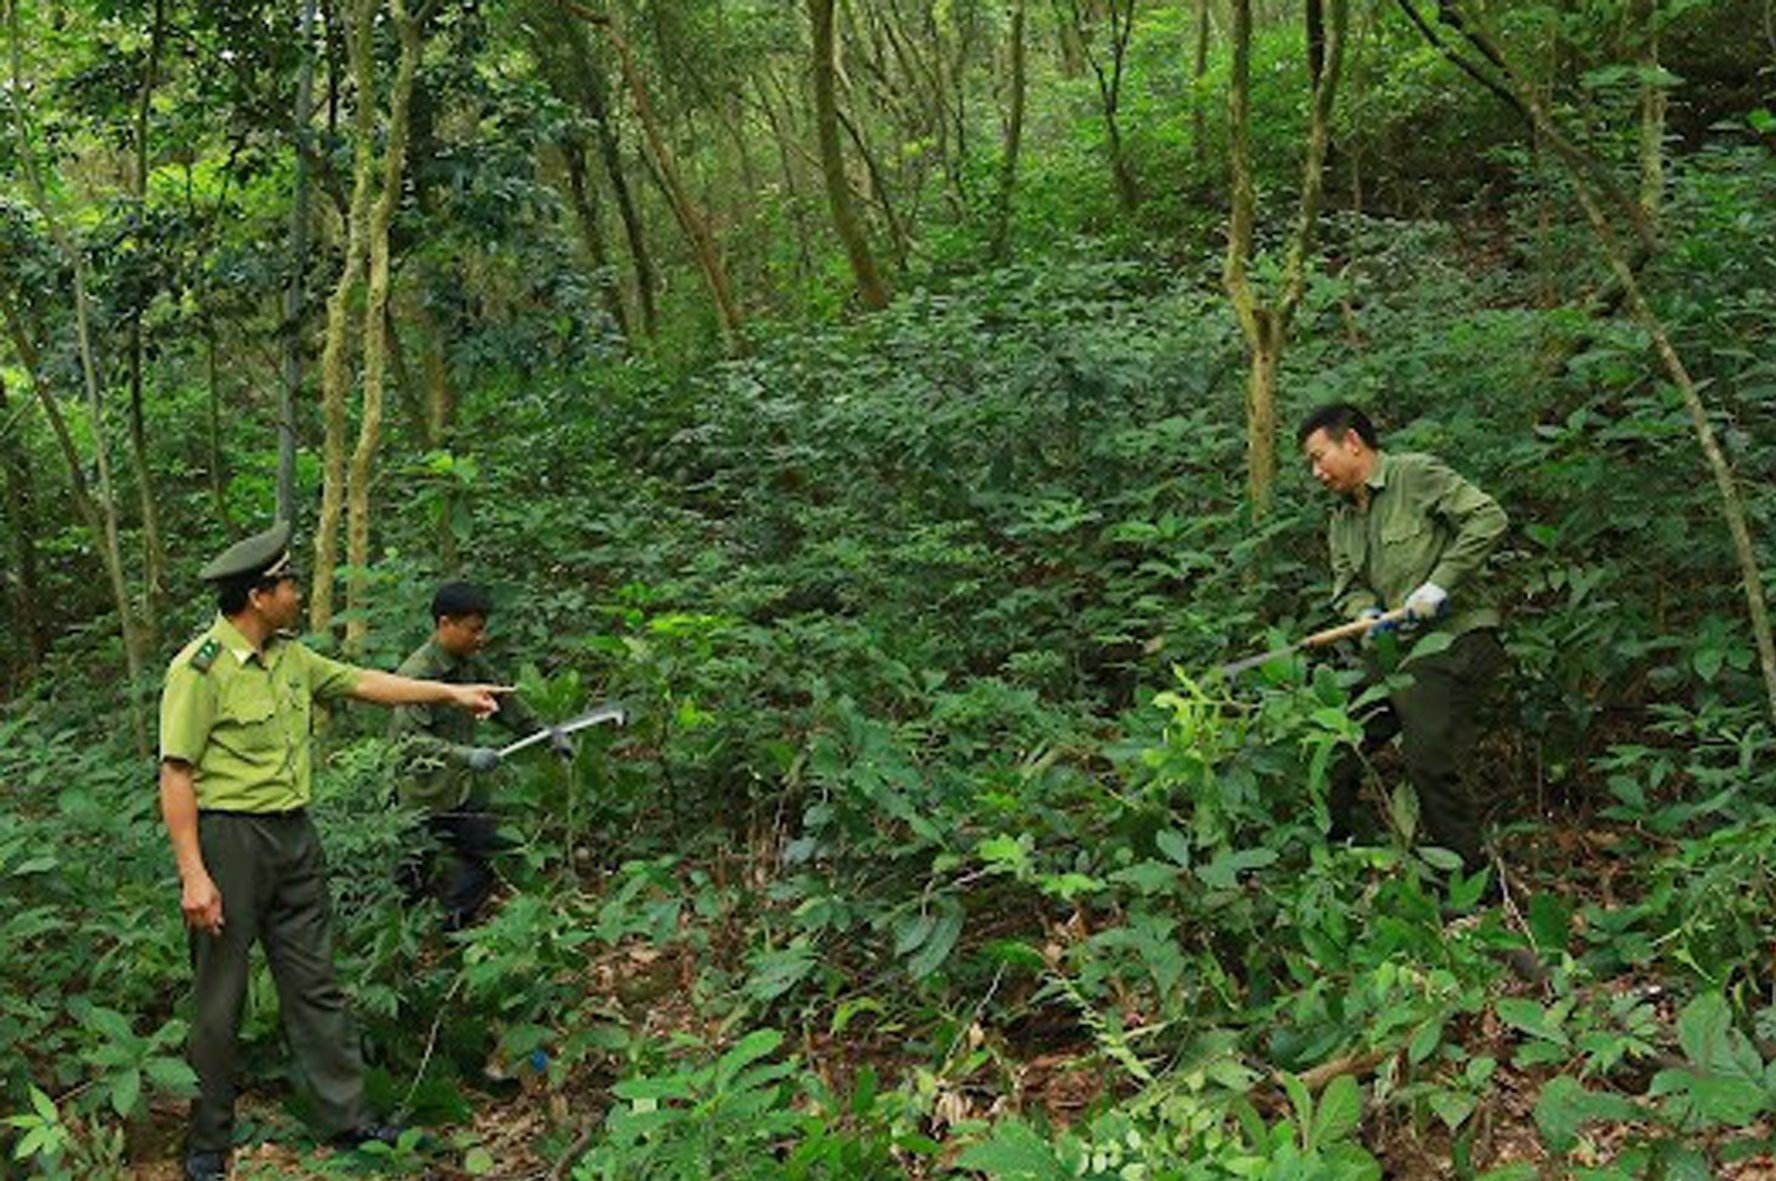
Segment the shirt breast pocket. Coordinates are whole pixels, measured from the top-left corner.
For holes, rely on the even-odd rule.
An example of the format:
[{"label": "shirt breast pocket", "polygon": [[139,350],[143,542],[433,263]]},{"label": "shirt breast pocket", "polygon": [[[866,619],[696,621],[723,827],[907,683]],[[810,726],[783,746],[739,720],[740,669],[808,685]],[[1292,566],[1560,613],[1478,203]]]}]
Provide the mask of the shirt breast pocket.
[{"label": "shirt breast pocket", "polygon": [[221,711],[222,716],[238,737],[239,746],[246,749],[268,751],[278,749],[282,742],[282,735],[276,721],[276,703],[269,691],[239,694],[230,698]]},{"label": "shirt breast pocket", "polygon": [[1406,516],[1385,523],[1380,531],[1385,565],[1415,584],[1428,578],[1431,568],[1435,565],[1441,545],[1441,534],[1432,521],[1416,516]]}]

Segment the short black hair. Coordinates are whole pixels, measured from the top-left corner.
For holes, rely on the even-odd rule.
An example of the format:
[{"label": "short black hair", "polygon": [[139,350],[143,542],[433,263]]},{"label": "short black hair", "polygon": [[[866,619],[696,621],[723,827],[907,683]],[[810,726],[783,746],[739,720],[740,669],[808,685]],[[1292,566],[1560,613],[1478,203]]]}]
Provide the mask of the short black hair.
[{"label": "short black hair", "polygon": [[431,605],[431,616],[434,622],[445,617],[458,618],[478,615],[484,617],[491,615],[493,607],[492,595],[482,585],[461,581],[443,583],[434,594]]},{"label": "short black hair", "polygon": [[291,573],[267,578],[262,572],[252,572],[220,580],[215,583],[218,609],[223,616],[230,617],[240,614],[248,607],[251,591],[275,587],[284,577],[294,577]]},{"label": "short black hair", "polygon": [[250,593],[259,583],[258,575],[242,575],[221,580],[216,583],[217,602],[220,613],[225,616],[230,617],[240,614],[247,606]]},{"label": "short black hair", "polygon": [[1369,449],[1378,449],[1380,445],[1378,433],[1372,421],[1362,409],[1350,403],[1338,402],[1323,405],[1310,412],[1302,421],[1297,431],[1297,446],[1304,444],[1316,431],[1324,430],[1331,441],[1340,442],[1349,432],[1354,430]]}]

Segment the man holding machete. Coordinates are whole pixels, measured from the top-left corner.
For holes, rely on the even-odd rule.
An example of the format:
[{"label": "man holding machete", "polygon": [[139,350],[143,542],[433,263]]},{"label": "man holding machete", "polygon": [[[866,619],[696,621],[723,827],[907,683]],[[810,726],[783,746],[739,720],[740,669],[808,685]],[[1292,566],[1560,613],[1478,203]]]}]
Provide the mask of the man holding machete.
[{"label": "man holding machete", "polygon": [[[388,737],[397,745],[403,773],[396,791],[400,802],[425,810],[427,827],[449,852],[452,862],[442,896],[445,930],[456,931],[472,924],[494,888],[493,855],[508,847],[498,831],[498,821],[485,792],[474,781],[494,771],[502,762],[502,751],[475,743],[475,718],[426,705],[412,705],[394,710]],[[401,676],[452,683],[476,683],[485,680],[486,669],[479,655],[487,640],[492,598],[484,587],[464,582],[448,582],[438,588],[431,603],[432,635],[398,667]],[[516,696],[506,698],[494,719],[517,736],[546,734],[551,749],[566,762],[575,758],[574,741],[560,728],[544,726]],[[411,894],[424,893],[425,867],[417,862],[402,870]]]},{"label": "man holding machete", "polygon": [[[1335,609],[1347,619],[1374,618],[1376,632],[1396,625],[1382,616],[1399,611],[1408,626],[1450,636],[1448,648],[1414,659],[1406,666],[1412,682],[1389,696],[1388,703],[1364,721],[1363,751],[1375,750],[1399,734],[1409,778],[1418,794],[1423,825],[1433,841],[1457,854],[1470,875],[1485,866],[1475,802],[1463,778],[1480,735],[1479,713],[1489,687],[1506,661],[1498,636],[1500,618],[1487,595],[1484,563],[1508,526],[1506,514],[1492,498],[1431,455],[1383,452],[1374,424],[1359,407],[1337,402],[1315,409],[1300,425],[1296,439],[1315,479],[1341,500],[1331,515],[1328,533]],[[1353,751],[1334,770],[1330,802],[1333,839],[1350,837],[1363,764]]]}]

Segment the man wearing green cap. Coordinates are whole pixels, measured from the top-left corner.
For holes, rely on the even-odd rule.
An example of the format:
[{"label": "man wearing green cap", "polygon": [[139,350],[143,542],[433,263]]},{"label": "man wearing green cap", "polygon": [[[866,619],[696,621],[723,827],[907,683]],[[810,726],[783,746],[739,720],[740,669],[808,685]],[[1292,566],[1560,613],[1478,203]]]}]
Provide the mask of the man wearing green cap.
[{"label": "man wearing green cap", "polygon": [[357,1037],[333,973],[328,898],[321,846],[307,812],[312,778],[311,736],[314,706],[348,698],[388,705],[445,704],[480,717],[496,713],[501,686],[416,680],[346,665],[313,651],[290,637],[300,618],[301,590],[289,556],[291,526],[281,523],[226,550],[200,572],[217,589],[219,616],[209,628],[179,652],[167,672],[160,713],[160,798],[181,881],[181,906],[190,934],[196,1004],[190,1051],[200,1090],[193,1104],[184,1174],[188,1181],[223,1181],[232,1144],[237,1036],[252,943],[262,943],[276,984],[289,1042],[313,1095],[322,1129],[338,1147],[396,1139],[399,1129],[371,1122],[365,1103]]}]

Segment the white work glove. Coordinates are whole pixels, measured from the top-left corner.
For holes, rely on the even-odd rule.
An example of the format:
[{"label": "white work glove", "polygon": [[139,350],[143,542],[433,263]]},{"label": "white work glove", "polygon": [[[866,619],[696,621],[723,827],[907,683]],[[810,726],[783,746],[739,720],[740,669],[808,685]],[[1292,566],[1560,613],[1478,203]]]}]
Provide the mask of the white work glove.
[{"label": "white work glove", "polygon": [[1415,621],[1423,621],[1433,619],[1443,611],[1448,599],[1448,592],[1433,582],[1427,581],[1412,592],[1403,604],[1409,618]]}]

